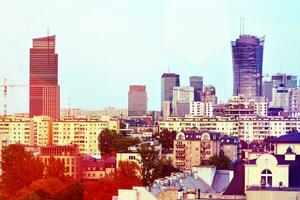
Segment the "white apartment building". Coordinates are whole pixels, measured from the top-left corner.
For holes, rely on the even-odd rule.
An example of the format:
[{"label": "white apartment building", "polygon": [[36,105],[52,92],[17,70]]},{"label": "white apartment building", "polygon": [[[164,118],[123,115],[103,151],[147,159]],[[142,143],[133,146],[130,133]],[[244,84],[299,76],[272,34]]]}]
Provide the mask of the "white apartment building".
[{"label": "white apartment building", "polygon": [[193,101],[192,103],[191,101],[190,108],[190,115],[197,116],[205,116],[212,117],[213,115],[213,113],[214,107],[212,102],[201,102]]}]

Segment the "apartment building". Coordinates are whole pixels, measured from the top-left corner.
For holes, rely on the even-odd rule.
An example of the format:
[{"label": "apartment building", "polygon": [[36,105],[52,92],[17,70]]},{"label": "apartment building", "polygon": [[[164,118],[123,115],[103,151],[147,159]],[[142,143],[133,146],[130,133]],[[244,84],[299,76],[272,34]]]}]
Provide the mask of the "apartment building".
[{"label": "apartment building", "polygon": [[198,166],[202,164],[207,164],[210,158],[215,155],[219,155],[220,147],[220,140],[219,140],[221,133],[202,131],[196,131],[192,130],[190,131],[186,131],[180,132],[176,135],[176,139],[174,140],[173,155],[174,153],[173,165],[181,170],[191,170],[193,166]]},{"label": "apartment building", "polygon": [[77,144],[79,147],[79,153],[86,155],[100,155],[98,147],[98,137],[101,131],[107,128],[110,129],[115,130],[119,133],[119,121],[117,120],[102,121],[98,118],[65,118],[62,120],[53,122],[52,127],[52,142],[54,145],[58,145]]},{"label": "apartment building", "polygon": [[203,130],[208,131],[219,132],[232,136],[238,136],[238,129],[239,125],[238,120],[230,117],[213,116],[213,117],[190,116],[188,117],[170,117],[166,120],[160,121],[159,126],[159,130],[167,129],[177,131],[177,132],[189,130]]},{"label": "apartment building", "polygon": [[239,121],[239,136],[241,140],[250,141],[259,140],[263,140],[267,137],[271,136],[278,137],[284,135],[289,132],[300,129],[300,118],[285,118],[280,116],[278,117],[249,117],[241,118]]},{"label": "apartment building", "polygon": [[33,136],[34,129],[34,125],[33,121],[29,118],[23,117],[17,117],[12,116],[8,117],[1,117],[0,120],[0,134],[5,136],[8,140],[8,144],[12,144],[19,143],[32,146],[33,144],[34,146],[34,134]]}]

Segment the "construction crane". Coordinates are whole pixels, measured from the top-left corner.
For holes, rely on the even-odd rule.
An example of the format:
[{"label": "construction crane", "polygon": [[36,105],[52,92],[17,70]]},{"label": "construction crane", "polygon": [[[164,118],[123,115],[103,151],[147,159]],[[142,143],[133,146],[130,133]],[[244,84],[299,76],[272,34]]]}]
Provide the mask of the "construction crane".
[{"label": "construction crane", "polygon": [[3,94],[4,99],[3,108],[3,112],[4,116],[7,116],[7,96],[8,88],[21,87],[26,87],[29,85],[21,84],[7,84],[7,79],[4,79],[3,84],[4,85],[0,85],[0,87],[2,87],[4,89]]}]

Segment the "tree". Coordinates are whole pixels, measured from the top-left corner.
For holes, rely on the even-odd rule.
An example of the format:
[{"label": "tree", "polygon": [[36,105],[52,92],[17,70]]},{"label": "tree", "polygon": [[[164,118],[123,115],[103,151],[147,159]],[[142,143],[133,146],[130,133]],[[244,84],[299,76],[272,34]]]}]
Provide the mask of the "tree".
[{"label": "tree", "polygon": [[120,136],[115,130],[103,129],[105,130],[102,130],[98,137],[98,147],[100,152],[102,156],[109,153],[115,152],[115,144],[117,140]]},{"label": "tree", "polygon": [[44,166],[42,162],[41,162],[39,158],[35,158],[31,152],[26,151],[24,145],[18,144],[12,144],[2,149],[2,161],[1,163],[3,172],[2,177],[2,181],[5,188],[8,193],[12,194],[16,192],[25,186],[29,185],[34,181],[43,178],[43,172]]},{"label": "tree", "polygon": [[78,182],[76,182],[70,185],[63,190],[59,192],[54,195],[53,194],[53,199],[58,200],[67,200],[65,199],[72,200],[81,200],[83,199],[84,189],[83,183],[80,181]]},{"label": "tree", "polygon": [[222,150],[219,155],[220,156],[214,155],[214,156],[210,158],[209,163],[210,165],[214,165],[219,170],[228,170],[230,165],[231,161],[223,152]]},{"label": "tree", "polygon": [[115,152],[118,152],[123,150],[127,150],[129,146],[132,146],[140,142],[141,141],[137,138],[135,138],[125,137],[119,134],[114,130],[113,130],[106,129],[102,130],[98,137],[98,146],[100,153],[101,151],[101,156]]},{"label": "tree", "polygon": [[162,165],[161,166],[161,161],[159,158],[159,153],[158,151],[153,148],[155,147],[148,145],[150,144],[143,144],[138,150],[139,153],[141,157],[142,168],[141,172],[142,180],[144,186],[150,186],[150,188],[153,184],[155,179],[158,178],[160,173],[161,173],[161,169]]},{"label": "tree", "polygon": [[56,178],[62,180],[64,180],[65,176],[64,174],[65,168],[64,163],[59,159],[55,159],[54,157],[50,157],[48,164],[46,167],[46,177],[49,178]]},{"label": "tree", "polygon": [[51,195],[52,194],[50,194],[47,192],[41,189],[37,190],[27,195],[26,197],[20,199],[23,200],[51,200],[53,199]]},{"label": "tree", "polygon": [[173,144],[176,137],[176,131],[169,131],[168,129],[164,129],[158,133],[158,139],[162,145],[163,150],[164,149],[168,149],[173,148]]},{"label": "tree", "polygon": [[159,177],[163,178],[167,176],[170,176],[172,172],[180,172],[180,170],[174,167],[171,161],[169,160],[165,161],[162,161],[161,165],[162,165],[161,171],[160,172]]},{"label": "tree", "polygon": [[128,161],[120,161],[118,166],[119,166],[112,175],[113,175],[113,179],[114,179],[118,188],[125,189],[130,189],[134,186],[140,186],[142,185],[142,181],[140,176],[141,170],[139,166],[134,162]]},{"label": "tree", "polygon": [[103,178],[98,181],[94,182],[88,182],[84,184],[84,200],[100,200],[98,199],[105,200],[111,200],[113,196],[118,194],[118,188],[115,182],[112,178]]}]

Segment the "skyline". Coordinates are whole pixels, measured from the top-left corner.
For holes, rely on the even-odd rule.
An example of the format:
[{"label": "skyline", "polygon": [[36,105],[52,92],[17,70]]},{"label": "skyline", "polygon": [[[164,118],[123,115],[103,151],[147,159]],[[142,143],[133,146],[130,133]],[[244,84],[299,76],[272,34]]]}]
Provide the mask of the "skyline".
[{"label": "skyline", "polygon": [[[59,76],[59,84],[61,88],[61,108],[68,108],[68,98],[71,98],[71,108],[100,108],[111,106],[120,108],[127,107],[127,94],[129,85],[146,85],[149,101],[149,109],[160,110],[160,78],[163,73],[169,71],[180,75],[181,86],[189,86],[189,76],[203,76],[205,85],[215,85],[218,98],[225,102],[232,93],[232,60],[230,42],[239,36],[239,17],[245,17],[245,33],[258,36],[266,35],[266,42],[264,52],[263,74],[281,72],[298,75],[300,60],[299,56],[300,48],[300,29],[296,27],[300,14],[297,13],[298,1],[290,1],[283,5],[277,1],[270,3],[268,8],[258,1],[236,5],[233,0],[226,4],[217,0],[208,2],[192,0],[184,2],[176,1],[167,1],[163,3],[131,1],[123,1],[100,2],[94,1],[89,5],[77,3],[70,9],[70,15],[66,16],[64,12],[68,7],[68,1],[63,3],[57,1],[52,4],[48,4],[49,11],[42,6],[45,1],[39,4],[35,1],[23,2],[19,1],[9,2],[0,2],[0,21],[4,24],[3,29],[9,31],[1,32],[0,81],[6,78],[12,83],[29,83],[29,50],[33,38],[46,36],[48,27],[51,35],[55,33],[57,40],[57,45]],[[9,89],[8,94],[8,113],[23,112],[28,112],[28,95],[29,87]],[[77,15],[83,8],[88,8],[82,17]],[[258,10],[254,13],[250,13],[251,7]],[[3,94],[0,98],[1,108],[3,104]],[[19,99],[24,99],[24,103],[19,104]],[[13,18],[8,22],[2,21],[8,18]],[[32,8],[32,12],[22,8]],[[208,36],[215,41],[207,41]],[[222,75],[215,75],[216,70]],[[208,21],[214,22],[213,27]],[[217,8],[212,11],[211,7]],[[11,32],[15,33],[13,38]],[[99,27],[94,24],[99,23]]]}]

